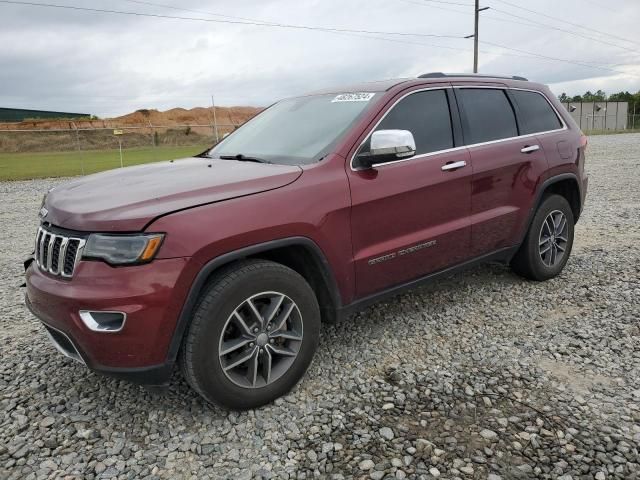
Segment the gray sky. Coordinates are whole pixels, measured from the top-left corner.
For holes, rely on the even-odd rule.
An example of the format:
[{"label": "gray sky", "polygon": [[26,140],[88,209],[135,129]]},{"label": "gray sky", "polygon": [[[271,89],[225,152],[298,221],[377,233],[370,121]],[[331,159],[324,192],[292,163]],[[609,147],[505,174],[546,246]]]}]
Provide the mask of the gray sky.
[{"label": "gray sky", "polygon": [[[428,71],[471,72],[473,39],[397,35],[328,33],[320,31],[131,16],[4,4],[0,5],[0,106],[69,111],[112,116],[139,109],[208,106],[213,93],[218,105],[267,105],[277,99],[328,86],[393,77],[414,76]],[[602,89],[608,92],[640,90],[640,0],[482,0],[480,5],[492,7],[481,14],[480,37],[480,72],[518,74],[550,85],[554,92],[574,94]],[[230,20],[215,14],[281,23],[358,30],[463,36],[473,33],[473,0],[235,0],[146,0],[161,7],[128,0],[48,0],[63,5],[208,19]],[[562,22],[519,9],[516,5],[559,18]],[[574,63],[531,57],[529,53],[568,60]],[[540,23],[579,34],[575,35],[531,23]],[[483,41],[519,50],[507,50]],[[181,11],[167,6],[199,11]]]}]

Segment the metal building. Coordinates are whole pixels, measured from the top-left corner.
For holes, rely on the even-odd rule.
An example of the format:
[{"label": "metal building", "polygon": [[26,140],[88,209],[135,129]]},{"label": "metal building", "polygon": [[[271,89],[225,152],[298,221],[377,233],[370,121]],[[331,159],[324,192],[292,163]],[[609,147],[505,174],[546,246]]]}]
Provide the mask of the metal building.
[{"label": "metal building", "polygon": [[563,104],[583,131],[600,130],[626,130],[628,128],[628,102],[597,102],[563,102]]},{"label": "metal building", "polygon": [[85,118],[91,116],[89,114],[79,113],[59,112],[23,109],[7,108],[0,108],[0,122],[20,122],[29,119],[48,119],[71,118]]}]

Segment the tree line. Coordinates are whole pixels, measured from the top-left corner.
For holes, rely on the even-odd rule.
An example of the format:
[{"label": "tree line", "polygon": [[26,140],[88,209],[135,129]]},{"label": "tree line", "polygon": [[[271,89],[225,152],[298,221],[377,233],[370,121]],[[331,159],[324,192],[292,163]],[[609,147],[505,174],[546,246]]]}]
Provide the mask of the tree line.
[{"label": "tree line", "polygon": [[627,91],[623,91],[608,95],[602,90],[598,90],[594,93],[588,91],[581,95],[569,96],[565,93],[560,94],[558,97],[561,102],[578,102],[609,101],[614,102],[621,101],[625,101],[629,103],[629,113],[634,112],[637,106],[638,111],[640,112],[640,91],[634,94]]}]

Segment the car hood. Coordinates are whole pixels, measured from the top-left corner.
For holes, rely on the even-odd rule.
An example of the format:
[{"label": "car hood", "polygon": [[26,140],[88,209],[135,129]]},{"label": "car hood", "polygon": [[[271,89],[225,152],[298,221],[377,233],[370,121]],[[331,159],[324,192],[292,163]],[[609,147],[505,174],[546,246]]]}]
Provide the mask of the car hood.
[{"label": "car hood", "polygon": [[44,221],[63,228],[82,231],[140,231],[156,217],[184,209],[275,189],[294,182],[303,172],[299,166],[293,166],[201,158],[182,159],[113,170],[76,179],[50,191],[45,202],[46,214]]}]

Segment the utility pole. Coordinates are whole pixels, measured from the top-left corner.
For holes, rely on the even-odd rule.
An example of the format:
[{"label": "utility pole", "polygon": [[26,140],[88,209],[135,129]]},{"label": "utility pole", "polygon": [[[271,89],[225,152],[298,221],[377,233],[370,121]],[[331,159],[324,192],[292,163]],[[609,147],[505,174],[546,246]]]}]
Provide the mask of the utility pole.
[{"label": "utility pole", "polygon": [[475,0],[475,4],[474,29],[474,62],[473,73],[478,73],[478,55],[479,21],[479,0]]},{"label": "utility pole", "polygon": [[216,114],[214,99],[213,94],[211,97],[213,115],[214,129],[214,130],[216,141],[217,144],[219,141],[218,129],[217,125]]},{"label": "utility pole", "polygon": [[79,136],[79,132],[77,127],[75,123],[71,121],[71,124],[75,130],[76,136],[76,140],[77,150],[80,157],[81,169],[82,175],[86,174],[85,173],[84,168],[84,161],[83,157],[81,153],[80,141]]},{"label": "utility pole", "polygon": [[479,37],[479,13],[490,8],[488,7],[480,8],[479,4],[479,0],[475,0],[475,4],[474,11],[475,12],[474,19],[474,34],[464,38],[474,38],[474,52],[473,73],[478,73],[478,59]]}]

